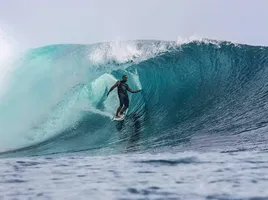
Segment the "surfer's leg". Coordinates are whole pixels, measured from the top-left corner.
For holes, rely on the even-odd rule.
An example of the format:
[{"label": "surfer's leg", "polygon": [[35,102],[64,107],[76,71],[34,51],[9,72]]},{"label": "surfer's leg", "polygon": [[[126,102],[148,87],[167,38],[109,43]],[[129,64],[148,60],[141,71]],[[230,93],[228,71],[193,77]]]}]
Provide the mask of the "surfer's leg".
[{"label": "surfer's leg", "polygon": [[116,113],[116,117],[119,118],[119,116],[120,118],[119,113],[122,108],[124,104],[124,100],[122,95],[118,95],[119,99],[120,105],[117,109]]},{"label": "surfer's leg", "polygon": [[116,117],[119,118],[119,116],[120,118],[119,113],[122,108],[121,104],[117,109],[116,113]]},{"label": "surfer's leg", "polygon": [[128,106],[124,106],[120,113],[121,116],[128,108]]},{"label": "surfer's leg", "polygon": [[129,98],[127,97],[125,97],[123,102],[124,104],[124,106],[120,113],[121,115],[128,109],[129,105]]}]

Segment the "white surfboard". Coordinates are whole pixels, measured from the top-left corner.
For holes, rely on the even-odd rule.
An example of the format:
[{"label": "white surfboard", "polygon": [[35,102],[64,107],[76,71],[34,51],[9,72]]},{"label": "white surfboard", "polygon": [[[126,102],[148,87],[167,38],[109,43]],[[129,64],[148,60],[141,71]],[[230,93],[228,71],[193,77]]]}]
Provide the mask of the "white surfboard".
[{"label": "white surfboard", "polygon": [[126,112],[119,116],[121,117],[118,118],[114,116],[112,119],[112,121],[120,121],[124,120],[125,116],[126,118],[127,112],[128,111],[124,111]]}]

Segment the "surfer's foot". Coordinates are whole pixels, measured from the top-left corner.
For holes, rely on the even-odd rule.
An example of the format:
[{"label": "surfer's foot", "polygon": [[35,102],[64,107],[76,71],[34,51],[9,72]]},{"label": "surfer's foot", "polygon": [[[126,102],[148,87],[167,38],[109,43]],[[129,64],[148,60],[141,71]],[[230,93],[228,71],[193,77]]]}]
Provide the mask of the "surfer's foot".
[{"label": "surfer's foot", "polygon": [[115,118],[120,118],[120,115],[116,115]]}]

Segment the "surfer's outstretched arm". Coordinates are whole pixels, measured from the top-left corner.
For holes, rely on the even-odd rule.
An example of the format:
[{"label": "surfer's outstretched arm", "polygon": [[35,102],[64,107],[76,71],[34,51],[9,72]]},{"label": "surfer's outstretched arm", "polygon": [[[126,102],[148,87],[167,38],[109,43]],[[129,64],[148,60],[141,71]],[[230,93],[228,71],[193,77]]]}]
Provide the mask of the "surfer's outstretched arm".
[{"label": "surfer's outstretched arm", "polygon": [[128,89],[127,90],[132,93],[137,93],[141,91],[142,90],[132,90],[132,89],[128,87]]},{"label": "surfer's outstretched arm", "polygon": [[121,81],[117,81],[110,89],[107,94],[107,97],[111,91],[115,88],[119,86],[120,82]]}]

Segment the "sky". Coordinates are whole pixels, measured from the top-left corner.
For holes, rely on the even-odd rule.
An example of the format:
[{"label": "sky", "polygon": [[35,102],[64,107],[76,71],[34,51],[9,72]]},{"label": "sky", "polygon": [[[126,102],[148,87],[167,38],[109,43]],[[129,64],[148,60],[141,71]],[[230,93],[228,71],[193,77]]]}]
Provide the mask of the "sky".
[{"label": "sky", "polygon": [[45,0],[0,0],[0,33],[21,48],[29,48],[38,47],[51,44],[72,43],[86,44],[95,43],[106,41],[125,40],[148,39],[171,40],[176,40],[179,38],[188,38],[194,36],[200,38],[206,38],[224,40],[255,45],[268,45],[268,11],[268,0],[160,0]]}]

